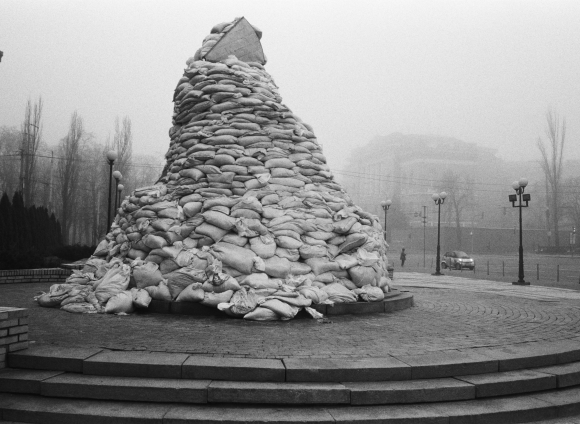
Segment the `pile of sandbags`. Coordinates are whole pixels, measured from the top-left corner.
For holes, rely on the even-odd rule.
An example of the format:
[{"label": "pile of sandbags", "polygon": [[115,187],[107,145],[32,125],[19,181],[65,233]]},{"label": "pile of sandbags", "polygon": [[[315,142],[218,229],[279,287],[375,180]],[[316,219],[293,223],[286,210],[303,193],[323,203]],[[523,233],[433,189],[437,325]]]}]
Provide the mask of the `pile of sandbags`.
[{"label": "pile of sandbags", "polygon": [[[388,291],[386,247],[378,219],[355,205],[340,185],[335,182],[312,128],[303,122],[284,105],[275,82],[259,63],[246,63],[232,55],[219,63],[190,59],[175,91],[173,125],[169,132],[170,142],[164,173],[156,184],[136,190],[123,201],[109,233],[96,249],[93,257],[107,263],[116,259],[129,266],[135,287],[146,290],[154,300],[195,301],[218,307],[233,316],[242,316],[248,319],[290,319],[308,303],[371,301],[383,300],[377,291]],[[97,272],[100,265],[93,263],[85,272]],[[219,35],[227,25],[212,32]]]}]

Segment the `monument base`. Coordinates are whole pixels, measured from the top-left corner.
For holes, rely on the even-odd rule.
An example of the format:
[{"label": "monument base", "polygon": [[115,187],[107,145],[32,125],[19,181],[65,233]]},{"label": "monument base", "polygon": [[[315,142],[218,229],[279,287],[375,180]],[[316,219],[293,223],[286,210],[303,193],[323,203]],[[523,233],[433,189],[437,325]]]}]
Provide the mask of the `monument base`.
[{"label": "monument base", "polygon": [[512,282],[513,285],[517,285],[528,286],[530,285],[530,282],[522,281],[523,282],[516,281],[518,282]]}]

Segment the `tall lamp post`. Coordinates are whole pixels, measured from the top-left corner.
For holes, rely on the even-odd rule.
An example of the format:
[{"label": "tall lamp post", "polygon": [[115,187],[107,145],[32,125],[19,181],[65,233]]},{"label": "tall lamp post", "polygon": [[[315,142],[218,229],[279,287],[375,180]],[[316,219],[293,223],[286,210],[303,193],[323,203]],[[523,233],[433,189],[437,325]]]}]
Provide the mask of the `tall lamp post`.
[{"label": "tall lamp post", "polygon": [[[509,200],[512,204],[512,207],[519,207],[519,224],[520,228],[519,237],[519,264],[518,281],[511,283],[515,285],[530,285],[530,283],[524,280],[523,244],[522,219],[522,207],[528,207],[528,203],[531,199],[530,194],[524,194],[525,188],[529,182],[526,178],[522,178],[518,181],[513,182],[512,187],[517,193],[514,195],[509,195]],[[517,206],[515,201],[518,201],[519,196],[519,203]],[[524,200],[525,205],[521,204]]]},{"label": "tall lamp post", "polygon": [[438,194],[436,193],[431,196],[438,208],[438,231],[437,242],[436,265],[436,272],[433,274],[434,276],[445,275],[440,272],[440,216],[441,204],[443,204],[445,199],[447,196],[447,192],[442,192]]},{"label": "tall lamp post", "polygon": [[110,228],[111,224],[111,193],[112,177],[113,173],[112,169],[114,163],[117,158],[117,151],[111,150],[107,152],[106,156],[109,166],[109,177],[108,200],[108,210],[107,227],[106,231],[108,232]]},{"label": "tall lamp post", "polygon": [[384,213],[384,237],[386,243],[387,241],[387,212],[391,205],[392,205],[392,201],[391,199],[387,199],[380,202],[382,209],[383,207]]},{"label": "tall lamp post", "polygon": [[118,184],[117,187],[117,192],[118,202],[116,202],[116,205],[118,205],[116,208],[116,209],[121,206],[121,194],[124,189],[124,185],[122,184]]},{"label": "tall lamp post", "polygon": [[115,180],[115,200],[113,212],[113,220],[115,215],[116,217],[117,212],[118,204],[118,186],[122,177],[122,175],[120,171],[117,170],[113,172],[113,176]]}]

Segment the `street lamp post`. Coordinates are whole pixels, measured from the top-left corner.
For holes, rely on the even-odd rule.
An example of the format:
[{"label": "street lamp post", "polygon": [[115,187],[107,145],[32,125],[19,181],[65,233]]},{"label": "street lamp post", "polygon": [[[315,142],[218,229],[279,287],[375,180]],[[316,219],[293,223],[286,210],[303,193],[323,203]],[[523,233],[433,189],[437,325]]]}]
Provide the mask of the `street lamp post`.
[{"label": "street lamp post", "polygon": [[438,205],[438,234],[437,241],[436,264],[436,272],[433,274],[434,276],[445,275],[440,272],[440,216],[441,204],[443,204],[445,199],[447,196],[447,192],[442,192],[438,194],[436,193],[432,195],[432,199],[433,199],[436,205]]},{"label": "street lamp post", "polygon": [[117,151],[111,150],[106,153],[106,157],[109,165],[109,177],[108,200],[108,205],[107,232],[109,231],[111,224],[111,193],[112,177],[113,173],[112,169],[114,163],[117,158]]},{"label": "street lamp post", "polygon": [[392,204],[391,198],[380,202],[381,205],[384,211],[384,237],[386,243],[387,241],[387,212],[390,207]]},{"label": "street lamp post", "polygon": [[116,208],[116,209],[121,206],[121,194],[124,189],[124,185],[122,184],[118,184],[117,187],[117,193],[118,201],[119,202],[115,203],[119,205]]},{"label": "street lamp post", "polygon": [[[512,185],[512,188],[516,191],[516,195],[509,195],[509,200],[512,204],[512,207],[519,207],[519,224],[520,228],[519,237],[519,264],[518,281],[511,283],[515,285],[530,285],[530,283],[525,281],[524,276],[523,247],[522,217],[522,208],[527,207],[531,197],[530,194],[524,194],[525,188],[529,181],[525,178],[521,178],[519,181],[515,181]],[[519,197],[519,205],[515,204]],[[525,203],[525,205],[522,204],[522,199]]]},{"label": "street lamp post", "polygon": [[122,175],[120,171],[117,170],[113,172],[113,176],[116,182],[115,187],[115,199],[113,217],[116,216],[118,207],[118,186],[122,177]]}]

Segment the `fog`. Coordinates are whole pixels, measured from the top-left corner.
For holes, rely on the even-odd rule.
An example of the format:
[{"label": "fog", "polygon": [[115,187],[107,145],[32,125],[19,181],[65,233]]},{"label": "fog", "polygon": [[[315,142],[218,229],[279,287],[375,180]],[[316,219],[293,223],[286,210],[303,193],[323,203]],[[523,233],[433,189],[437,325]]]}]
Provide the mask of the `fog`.
[{"label": "fog", "polygon": [[344,167],[353,148],[369,142],[374,136],[396,132],[448,136],[496,149],[499,157],[510,160],[534,160],[540,157],[535,140],[544,133],[546,109],[552,108],[568,120],[566,158],[580,158],[580,1],[216,1],[65,1],[1,0],[0,5],[0,49],[5,53],[0,64],[0,125],[19,126],[23,119],[26,100],[44,97],[44,142],[56,145],[66,134],[71,114],[77,109],[97,141],[104,143],[114,129],[115,117],[129,116],[133,122],[134,152],[164,155],[169,143],[167,132],[171,125],[173,90],[184,69],[186,59],[193,55],[214,24],[242,16],[263,31],[262,43],[268,59],[266,70],[274,77],[285,103],[303,120],[312,125],[333,170]]}]

